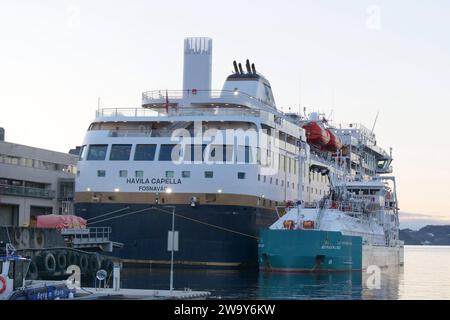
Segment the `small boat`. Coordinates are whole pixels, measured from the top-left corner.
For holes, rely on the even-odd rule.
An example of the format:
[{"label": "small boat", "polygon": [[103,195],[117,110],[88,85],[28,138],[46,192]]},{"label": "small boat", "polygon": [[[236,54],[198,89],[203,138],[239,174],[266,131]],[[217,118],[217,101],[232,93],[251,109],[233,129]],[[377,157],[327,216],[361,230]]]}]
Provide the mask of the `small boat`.
[{"label": "small boat", "polygon": [[26,278],[31,261],[31,259],[17,254],[15,248],[10,244],[6,244],[5,249],[0,251],[0,300],[49,300],[66,299],[74,297],[75,293],[75,289],[69,288],[65,281],[27,281]]}]

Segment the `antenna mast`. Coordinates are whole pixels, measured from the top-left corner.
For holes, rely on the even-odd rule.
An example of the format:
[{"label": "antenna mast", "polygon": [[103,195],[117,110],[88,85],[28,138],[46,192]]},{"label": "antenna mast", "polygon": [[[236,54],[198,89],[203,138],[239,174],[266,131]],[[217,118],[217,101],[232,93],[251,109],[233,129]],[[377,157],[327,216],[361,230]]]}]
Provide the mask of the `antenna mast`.
[{"label": "antenna mast", "polygon": [[371,132],[372,134],[375,128],[375,126],[377,122],[379,115],[380,111],[378,111],[376,117],[372,128]]}]

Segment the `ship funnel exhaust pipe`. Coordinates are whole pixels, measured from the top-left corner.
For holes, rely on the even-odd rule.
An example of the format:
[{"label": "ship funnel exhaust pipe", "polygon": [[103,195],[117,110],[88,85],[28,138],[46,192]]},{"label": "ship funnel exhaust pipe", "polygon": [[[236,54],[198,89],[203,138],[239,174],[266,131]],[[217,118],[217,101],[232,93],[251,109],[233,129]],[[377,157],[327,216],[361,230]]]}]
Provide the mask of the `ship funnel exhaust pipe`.
[{"label": "ship funnel exhaust pipe", "polygon": [[184,55],[183,78],[183,96],[186,97],[191,90],[202,90],[207,93],[211,90],[212,68],[212,39],[203,37],[194,37],[184,39]]},{"label": "ship funnel exhaust pipe", "polygon": [[249,60],[247,58],[246,63],[246,65],[247,73],[250,74],[252,73]]},{"label": "ship funnel exhaust pipe", "polygon": [[256,75],[256,70],[255,65],[253,62],[252,65],[251,64],[253,74]]},{"label": "ship funnel exhaust pipe", "polygon": [[243,71],[242,65],[243,64],[239,63],[239,68],[240,74],[244,74]]},{"label": "ship funnel exhaust pipe", "polygon": [[233,61],[233,63],[234,69],[236,74],[239,74],[239,71],[238,66],[236,61]]}]

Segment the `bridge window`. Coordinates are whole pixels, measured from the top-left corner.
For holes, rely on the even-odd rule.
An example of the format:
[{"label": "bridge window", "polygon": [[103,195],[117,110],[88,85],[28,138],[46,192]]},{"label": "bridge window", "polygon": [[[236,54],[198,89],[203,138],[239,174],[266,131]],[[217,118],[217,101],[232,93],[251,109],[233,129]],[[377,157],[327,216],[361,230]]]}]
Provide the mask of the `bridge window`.
[{"label": "bridge window", "polygon": [[[211,145],[209,157],[208,156],[209,161],[211,161],[219,163],[231,162],[233,158],[233,145]],[[192,148],[189,152],[191,152]],[[192,155],[191,158],[192,160]]]},{"label": "bridge window", "polygon": [[113,144],[111,149],[110,160],[117,161],[128,161],[130,157],[130,154],[132,145],[130,144]]},{"label": "bridge window", "polygon": [[191,145],[186,145],[184,155],[184,159],[185,161],[196,162],[203,162],[204,160],[204,152],[207,145],[205,144],[201,145],[197,145],[189,144]]},{"label": "bridge window", "polygon": [[88,146],[84,145],[81,148],[79,156],[79,160],[81,161],[86,159],[86,152],[87,148],[86,147]]},{"label": "bridge window", "polygon": [[180,145],[172,144],[162,144],[161,147],[159,155],[159,161],[178,161],[180,157]]},{"label": "bridge window", "polygon": [[238,164],[247,163],[252,163],[253,161],[250,146],[238,146],[237,148],[237,152],[236,159]]},{"label": "bridge window", "polygon": [[135,161],[153,161],[155,157],[156,149],[156,144],[137,144],[136,147],[134,158]]},{"label": "bridge window", "polygon": [[98,161],[105,160],[106,156],[107,149],[108,145],[90,145],[89,148],[87,159],[87,160],[91,160]]},{"label": "bridge window", "polygon": [[245,179],[245,172],[238,172],[238,179]]}]

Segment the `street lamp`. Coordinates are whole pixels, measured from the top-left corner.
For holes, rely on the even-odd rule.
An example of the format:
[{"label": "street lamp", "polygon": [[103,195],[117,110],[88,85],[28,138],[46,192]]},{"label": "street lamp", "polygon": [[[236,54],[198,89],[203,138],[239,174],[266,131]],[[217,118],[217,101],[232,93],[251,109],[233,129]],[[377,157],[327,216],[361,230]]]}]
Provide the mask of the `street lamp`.
[{"label": "street lamp", "polygon": [[173,273],[174,257],[175,237],[174,222],[175,224],[175,206],[170,206],[168,205],[163,207],[172,208],[172,236],[171,255],[171,260],[170,279],[170,291],[172,294],[173,288]]}]

